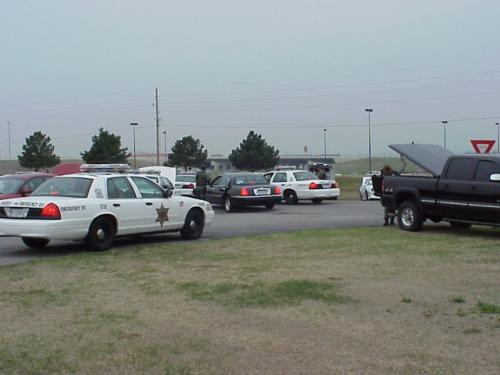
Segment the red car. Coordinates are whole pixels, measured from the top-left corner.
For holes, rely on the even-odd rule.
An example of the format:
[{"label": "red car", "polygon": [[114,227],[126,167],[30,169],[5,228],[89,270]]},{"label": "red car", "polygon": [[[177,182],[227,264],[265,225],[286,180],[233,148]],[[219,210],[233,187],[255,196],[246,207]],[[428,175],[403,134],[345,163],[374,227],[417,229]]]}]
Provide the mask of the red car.
[{"label": "red car", "polygon": [[29,196],[39,185],[49,178],[54,177],[54,174],[31,172],[24,173],[20,173],[12,175],[8,175],[0,176],[0,200]]}]

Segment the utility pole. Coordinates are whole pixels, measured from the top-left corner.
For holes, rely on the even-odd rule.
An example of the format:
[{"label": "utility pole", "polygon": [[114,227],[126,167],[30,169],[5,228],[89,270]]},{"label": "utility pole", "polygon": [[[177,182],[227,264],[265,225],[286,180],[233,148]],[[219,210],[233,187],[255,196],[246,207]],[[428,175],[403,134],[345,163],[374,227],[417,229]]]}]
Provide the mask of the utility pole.
[{"label": "utility pole", "polygon": [[497,153],[500,153],[500,123],[498,122],[496,122],[497,132]]},{"label": "utility pole", "polygon": [[164,139],[165,156],[165,164],[168,160],[167,153],[167,134],[166,130],[163,131]]},{"label": "utility pole", "polygon": [[9,159],[13,158],[11,156],[11,141],[10,122],[8,122],[8,145],[9,155]]},{"label": "utility pole", "polygon": [[155,100],[156,106],[155,104],[156,112],[156,144],[157,164],[159,167],[160,163],[160,127],[158,101],[158,90],[159,89],[155,88]]},{"label": "utility pole", "polygon": [[373,111],[373,109],[371,108],[366,108],[365,110],[368,114],[368,149],[369,169],[369,173],[371,176],[372,172],[372,154],[371,149],[372,151],[371,142],[371,116],[370,116]]},{"label": "utility pole", "polygon": [[136,157],[136,135],[135,130],[138,123],[134,122],[129,124],[133,127],[133,159],[134,163],[133,164],[135,169],[137,168]]},{"label": "utility pole", "polygon": [[442,122],[443,126],[443,146],[445,150],[447,148],[446,135],[446,126],[448,122],[447,120],[443,120]]},{"label": "utility pole", "polygon": [[324,162],[326,165],[327,161],[327,154],[326,139],[326,135],[327,129],[325,128],[323,129],[324,139]]}]

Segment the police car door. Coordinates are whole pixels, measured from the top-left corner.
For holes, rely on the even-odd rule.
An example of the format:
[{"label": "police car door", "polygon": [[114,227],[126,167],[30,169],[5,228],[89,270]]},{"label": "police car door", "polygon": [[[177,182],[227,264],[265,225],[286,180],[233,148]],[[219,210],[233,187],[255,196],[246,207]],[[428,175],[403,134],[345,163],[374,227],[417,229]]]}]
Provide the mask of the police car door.
[{"label": "police car door", "polygon": [[146,210],[144,204],[141,199],[139,199],[130,182],[126,177],[111,177],[107,179],[108,209],[116,216],[118,223],[118,230],[117,234],[127,234],[138,233],[146,231]]},{"label": "police car door", "polygon": [[171,198],[165,198],[163,189],[158,185],[145,177],[133,176],[132,179],[141,194],[143,203],[146,208],[146,220],[148,231],[159,231],[171,229],[178,226],[180,218],[179,217],[179,209],[178,205],[174,205]]}]

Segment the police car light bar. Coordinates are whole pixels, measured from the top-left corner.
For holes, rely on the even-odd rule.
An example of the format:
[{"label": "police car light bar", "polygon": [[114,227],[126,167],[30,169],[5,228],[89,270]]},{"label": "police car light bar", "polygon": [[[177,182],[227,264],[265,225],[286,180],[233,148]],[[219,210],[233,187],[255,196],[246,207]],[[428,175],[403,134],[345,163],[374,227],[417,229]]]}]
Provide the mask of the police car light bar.
[{"label": "police car light bar", "polygon": [[108,172],[121,173],[125,173],[129,172],[131,168],[128,164],[82,164],[80,167],[80,171],[83,172]]}]

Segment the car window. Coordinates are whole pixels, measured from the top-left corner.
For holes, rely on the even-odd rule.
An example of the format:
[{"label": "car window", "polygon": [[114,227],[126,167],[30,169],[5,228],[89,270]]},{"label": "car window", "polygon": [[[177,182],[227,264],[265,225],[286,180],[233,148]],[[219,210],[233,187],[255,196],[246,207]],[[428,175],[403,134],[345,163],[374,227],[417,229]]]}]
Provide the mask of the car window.
[{"label": "car window", "polygon": [[16,177],[0,177],[0,194],[14,194],[18,192],[24,181],[22,178]]},{"label": "car window", "polygon": [[139,177],[132,177],[132,179],[138,188],[143,198],[163,198],[163,191],[161,187],[150,180],[145,178]]},{"label": "car window", "polygon": [[126,199],[137,198],[132,186],[126,177],[114,177],[107,180],[108,198],[111,199]]},{"label": "car window", "polygon": [[314,174],[308,171],[304,171],[302,172],[294,172],[293,174],[296,180],[296,181],[300,181],[315,180],[319,178]]},{"label": "car window", "polygon": [[500,173],[500,171],[498,167],[495,162],[483,160],[480,160],[477,165],[476,170],[475,178],[474,179],[475,181],[488,182],[490,181],[490,175],[496,173]]},{"label": "car window", "polygon": [[238,186],[249,185],[260,185],[265,184],[267,186],[268,182],[264,176],[257,174],[249,174],[247,175],[239,175],[235,176],[231,179],[231,183],[234,185]]},{"label": "car window", "polygon": [[473,175],[473,166],[474,160],[471,158],[456,158],[451,161],[449,165],[446,177],[451,180],[471,180]]},{"label": "car window", "polygon": [[35,177],[37,178],[33,178],[27,181],[23,187],[23,189],[26,188],[31,189],[29,190],[33,191],[45,181],[47,179],[44,177]]},{"label": "car window", "polygon": [[180,174],[176,176],[176,181],[179,182],[184,182],[195,183],[196,181],[196,175],[184,175]]},{"label": "car window", "polygon": [[161,178],[160,176],[160,186],[161,186],[166,189],[174,189],[174,186],[171,181],[167,178],[162,176]]},{"label": "car window", "polygon": [[230,180],[230,176],[228,175],[223,175],[220,182],[220,185],[225,186],[227,186],[228,185]]},{"label": "car window", "polygon": [[220,185],[222,176],[217,176],[219,177],[214,178],[211,183],[211,185]]},{"label": "car window", "polygon": [[273,175],[273,173],[266,173],[268,174],[264,174],[264,176],[266,179],[266,180],[270,182]]},{"label": "car window", "polygon": [[63,177],[59,178],[55,178],[48,179],[39,186],[33,194],[33,196],[57,196],[81,198],[86,198],[94,179],[78,177]]},{"label": "car window", "polygon": [[283,182],[287,182],[287,174],[283,172],[279,172],[277,173],[276,173],[273,179],[273,182],[278,183]]}]

